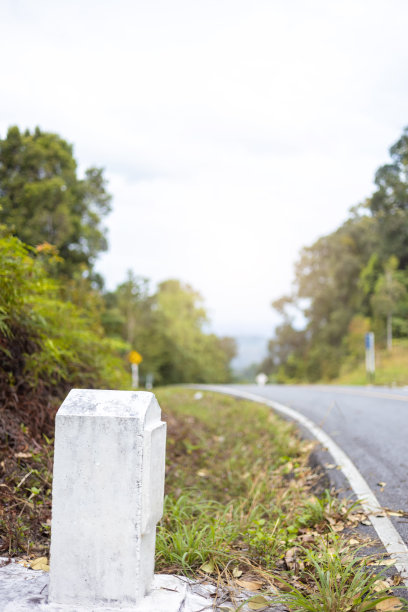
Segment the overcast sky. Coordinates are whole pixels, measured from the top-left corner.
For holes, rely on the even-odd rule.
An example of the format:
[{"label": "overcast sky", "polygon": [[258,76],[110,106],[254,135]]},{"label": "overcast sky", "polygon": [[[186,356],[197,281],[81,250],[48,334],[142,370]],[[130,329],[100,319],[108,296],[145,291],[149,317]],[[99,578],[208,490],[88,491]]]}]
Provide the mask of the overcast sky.
[{"label": "overcast sky", "polygon": [[131,0],[0,0],[0,133],[3,138],[9,125],[55,131],[72,143],[81,169],[91,165],[105,166],[114,208],[107,221],[110,249],[97,264],[111,288],[124,279],[127,269],[156,281],[178,277],[202,293],[216,333],[270,335],[276,321],[269,302],[290,290],[294,265],[301,247],[336,228],[347,216],[349,208],[371,195],[374,170],[387,160],[387,150],[408,123],[408,2],[404,0]]}]

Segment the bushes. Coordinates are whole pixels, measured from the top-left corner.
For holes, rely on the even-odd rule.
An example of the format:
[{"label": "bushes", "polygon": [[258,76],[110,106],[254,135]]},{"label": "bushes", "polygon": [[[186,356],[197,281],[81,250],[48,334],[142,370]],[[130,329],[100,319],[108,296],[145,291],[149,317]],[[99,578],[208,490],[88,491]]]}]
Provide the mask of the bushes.
[{"label": "bushes", "polygon": [[[26,246],[14,236],[0,237],[0,413],[3,435],[8,436],[8,442],[15,441],[19,436],[18,422],[29,423],[32,435],[36,438],[42,429],[47,430],[52,420],[53,405],[72,387],[124,388],[128,383],[128,376],[121,356],[129,347],[123,342],[106,338],[96,312],[89,313],[70,302],[62,299],[61,285],[48,276],[44,265],[33,249]],[[50,248],[50,258],[54,257]]]}]

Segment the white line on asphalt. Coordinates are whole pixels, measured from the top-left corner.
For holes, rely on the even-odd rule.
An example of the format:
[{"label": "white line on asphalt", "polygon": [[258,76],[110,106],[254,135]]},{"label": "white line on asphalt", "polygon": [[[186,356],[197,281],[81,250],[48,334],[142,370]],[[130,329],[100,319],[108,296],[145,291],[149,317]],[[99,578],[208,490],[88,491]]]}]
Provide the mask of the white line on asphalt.
[{"label": "white line on asphalt", "polygon": [[348,480],[356,496],[371,522],[385,548],[395,561],[395,566],[402,577],[406,586],[408,586],[408,548],[388,517],[382,515],[382,509],[376,497],[365,480],[347,454],[333,441],[331,437],[327,434],[311,420],[295,410],[277,402],[248,392],[221,386],[215,387],[208,385],[194,385],[194,387],[218,392],[243,398],[264,404],[296,421],[309,430],[313,435],[329,452]]}]

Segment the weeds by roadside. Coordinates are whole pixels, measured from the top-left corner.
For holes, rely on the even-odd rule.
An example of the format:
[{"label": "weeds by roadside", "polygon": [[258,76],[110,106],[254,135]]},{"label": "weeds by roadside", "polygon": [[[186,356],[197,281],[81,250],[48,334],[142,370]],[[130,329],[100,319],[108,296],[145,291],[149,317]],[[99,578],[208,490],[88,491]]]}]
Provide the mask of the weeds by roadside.
[{"label": "weeds by roadside", "polygon": [[[156,571],[183,574],[211,582],[218,587],[214,603],[230,601],[236,611],[268,609],[270,598],[295,612],[366,612],[370,610],[403,610],[405,604],[391,594],[391,589],[399,584],[400,578],[396,573],[388,578],[378,575],[377,561],[361,556],[359,537],[353,534],[353,529],[367,518],[358,506],[341,501],[328,489],[324,474],[309,465],[309,456],[315,444],[300,439],[292,425],[282,420],[264,406],[209,392],[197,393],[189,389],[166,388],[158,390],[157,394],[168,428],[166,491],[164,514],[157,533]],[[21,423],[23,445],[4,451],[0,463],[2,472],[0,520],[1,554],[30,557],[48,554],[51,502],[52,440],[44,436],[42,443],[30,438],[28,429]],[[241,593],[245,594],[247,608],[243,605]]]},{"label": "weeds by roadside", "polygon": [[48,552],[49,545],[51,518],[51,501],[53,450],[53,440],[44,434],[42,442],[38,442],[29,436],[28,428],[22,423],[22,445],[15,447],[3,448],[1,452],[0,467],[1,480],[0,489],[0,555],[15,556],[23,553],[28,556],[33,553]]},{"label": "weeds by roadside", "polygon": [[[237,589],[247,589],[256,599],[248,598],[249,609],[263,609],[268,603],[268,593],[295,612],[365,612],[372,609],[405,609],[403,602],[391,595],[391,588],[398,583],[398,576],[386,582],[373,574],[370,558],[362,558],[359,552],[360,541],[349,534],[359,523],[368,520],[359,506],[340,500],[329,490],[323,474],[309,466],[309,457],[314,445],[299,438],[294,427],[279,418],[264,406],[208,392],[198,394],[189,389],[160,389],[158,397],[168,424],[168,441],[165,514],[158,530],[157,545],[157,570],[164,572],[176,572],[205,577],[230,593],[232,602]],[[393,607],[385,607],[390,600]],[[236,610],[243,608],[237,603]]]}]

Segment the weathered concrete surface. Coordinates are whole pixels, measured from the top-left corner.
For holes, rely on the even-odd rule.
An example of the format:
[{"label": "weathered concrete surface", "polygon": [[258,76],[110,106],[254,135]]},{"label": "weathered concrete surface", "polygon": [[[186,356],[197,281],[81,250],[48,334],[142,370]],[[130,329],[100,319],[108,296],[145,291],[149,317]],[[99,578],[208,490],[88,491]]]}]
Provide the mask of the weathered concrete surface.
[{"label": "weathered concrete surface", "polygon": [[57,412],[54,467],[49,600],[54,604],[100,606],[108,607],[135,606],[149,590],[153,578],[156,523],[161,518],[163,505],[166,424],[162,422],[159,404],[152,393],[142,392],[87,390],[72,390]]},{"label": "weathered concrete surface", "polygon": [[[48,583],[49,577],[46,572],[29,570],[14,562],[9,563],[11,564],[0,566],[0,611],[6,610],[11,611],[16,609],[14,606],[16,600],[28,600],[33,599],[33,605],[37,605],[41,602],[43,602],[45,597],[48,592]],[[2,559],[0,563],[6,563],[8,560]]]},{"label": "weathered concrete surface", "polygon": [[[227,590],[220,590],[215,599],[215,587],[188,580],[183,577],[168,575],[155,575],[150,592],[138,606],[114,608],[89,606],[83,607],[48,604],[48,573],[41,571],[33,571],[13,562],[0,568],[0,612],[116,612],[120,610],[124,612],[198,612],[209,611],[221,607],[235,610],[237,605],[232,605]],[[245,601],[254,596],[254,592],[241,591],[236,594],[238,605]],[[285,608],[271,601],[271,605],[264,609],[264,612],[283,612]],[[249,607],[244,604],[240,611],[249,612]],[[213,607],[216,600],[217,606]]]},{"label": "weathered concrete surface", "polygon": [[[187,582],[174,576],[158,575],[154,577],[150,593],[142,599],[138,605],[114,607],[90,605],[86,606],[78,605],[67,605],[48,603],[48,590],[49,576],[46,572],[30,570],[14,562],[0,569],[0,612],[95,612],[100,610],[104,612],[116,612],[120,610],[124,612],[177,612],[181,609],[188,612],[189,608],[182,608],[187,596]],[[201,599],[201,607],[207,603]]]}]

